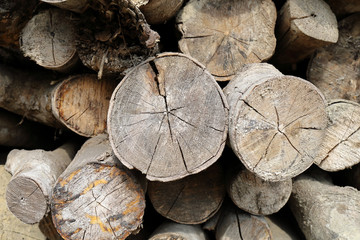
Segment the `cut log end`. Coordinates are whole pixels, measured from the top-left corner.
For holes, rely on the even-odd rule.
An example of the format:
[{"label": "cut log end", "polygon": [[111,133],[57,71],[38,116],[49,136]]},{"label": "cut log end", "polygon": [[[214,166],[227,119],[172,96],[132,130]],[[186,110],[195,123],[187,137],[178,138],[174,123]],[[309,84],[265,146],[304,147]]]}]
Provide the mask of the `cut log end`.
[{"label": "cut log end", "polygon": [[46,213],[48,209],[47,199],[45,198],[44,194],[36,182],[29,178],[19,176],[21,177],[14,178],[10,181],[7,187],[6,197],[6,201],[9,209],[16,217],[25,223],[30,224],[36,223],[40,221]]}]

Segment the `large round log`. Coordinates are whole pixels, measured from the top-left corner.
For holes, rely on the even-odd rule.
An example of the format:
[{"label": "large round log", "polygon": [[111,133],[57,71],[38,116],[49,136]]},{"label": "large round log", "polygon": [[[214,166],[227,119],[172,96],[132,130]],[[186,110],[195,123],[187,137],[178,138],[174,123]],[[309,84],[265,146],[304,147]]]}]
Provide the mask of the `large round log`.
[{"label": "large round log", "polygon": [[274,54],[276,42],[274,31],[276,19],[276,9],[274,3],[269,0],[245,0],[241,1],[223,0],[210,1],[204,0],[190,0],[179,13],[176,20],[178,29],[182,35],[179,41],[179,47],[182,52],[195,58],[205,65],[208,70],[215,76],[217,81],[226,81],[231,79],[242,65],[246,63],[262,62],[270,58]]},{"label": "large round log", "polygon": [[324,0],[287,0],[279,12],[278,17],[278,24],[275,32],[277,40],[278,40],[275,53],[272,60],[278,64],[289,64],[298,62],[311,55],[317,48],[338,42],[338,26],[336,17]]},{"label": "large round log", "polygon": [[298,175],[312,165],[324,135],[324,130],[327,125],[327,121],[324,98],[318,89],[309,82],[297,77],[283,75],[270,64],[263,63],[247,64],[229,83],[224,90],[229,103],[229,142],[234,152],[247,169],[266,181],[282,181]]},{"label": "large round log", "polygon": [[8,209],[19,219],[28,224],[38,223],[49,211],[49,201],[54,183],[55,184],[56,180],[69,164],[76,152],[76,144],[72,143],[67,143],[58,148],[53,151],[35,150],[23,150],[13,149],[8,155],[5,167],[12,175],[12,177],[7,187],[6,198]]},{"label": "large round log", "polygon": [[188,225],[170,222],[166,222],[162,224],[152,233],[152,234],[149,239],[150,240],[165,240],[169,239],[176,240],[206,240],[208,239],[205,233],[201,228],[199,225]]},{"label": "large round log", "polygon": [[28,57],[34,61],[39,65],[45,68],[62,72],[68,72],[75,67],[79,59],[76,51],[76,47],[75,43],[77,31],[76,25],[73,14],[69,12],[55,8],[51,8],[40,12],[33,16],[31,19],[22,30],[20,38],[20,47],[25,56]]},{"label": "large round log", "polygon": [[205,222],[210,218],[220,209],[226,193],[223,170],[219,164],[214,164],[214,165],[200,173],[175,181],[167,182],[149,182],[148,193],[149,198],[155,210],[163,216],[178,223],[189,224],[199,224]]},{"label": "large round log", "polygon": [[54,224],[61,236],[65,239],[124,239],[132,233],[139,229],[142,221],[145,205],[145,194],[140,183],[133,173],[126,168],[122,166],[113,154],[108,140],[107,135],[101,134],[86,141],[76,155],[71,163],[59,177],[54,187],[51,199],[51,211]]},{"label": "large round log", "polygon": [[228,110],[226,100],[219,86],[209,72],[198,62],[182,54],[174,53],[164,53],[148,60],[139,65],[126,75],[115,90],[111,98],[108,117],[108,130],[110,142],[116,155],[126,167],[139,169],[150,180],[168,181],[175,180],[200,172],[214,163],[220,156],[224,148],[227,134]]},{"label": "large round log", "polygon": [[344,19],[339,22],[339,39],[337,43],[318,49],[312,57],[309,63],[307,71],[307,79],[320,89],[324,95],[328,100],[335,99],[346,99],[360,103],[360,94],[359,90],[360,80],[360,60],[359,56],[360,40],[360,13],[356,13]]},{"label": "large round log", "polygon": [[354,188],[348,186],[344,187],[335,186],[325,178],[318,173],[312,173],[313,175],[302,175],[294,179],[293,187],[293,191],[289,201],[291,209],[302,231],[307,239],[327,240],[330,239],[342,239],[347,240],[360,238],[360,192]]},{"label": "large round log", "polygon": [[326,108],[328,119],[328,125],[325,132],[325,136],[322,142],[319,153],[315,160],[315,163],[324,170],[334,172],[332,171],[337,171],[352,167],[360,162],[360,104],[346,100],[334,100],[329,102],[328,106]]}]

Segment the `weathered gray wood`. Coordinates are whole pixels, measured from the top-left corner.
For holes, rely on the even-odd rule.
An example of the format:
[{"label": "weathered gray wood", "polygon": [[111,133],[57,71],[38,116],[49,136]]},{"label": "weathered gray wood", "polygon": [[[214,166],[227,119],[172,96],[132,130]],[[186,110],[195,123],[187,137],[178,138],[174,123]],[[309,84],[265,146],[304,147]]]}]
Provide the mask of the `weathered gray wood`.
[{"label": "weathered gray wood", "polygon": [[302,175],[294,179],[293,187],[293,191],[289,201],[293,213],[307,240],[308,239],[320,240],[339,239],[349,240],[352,239],[360,239],[360,192],[354,188],[350,187],[340,187],[334,185],[320,176],[320,172],[315,175]]},{"label": "weathered gray wood", "polygon": [[270,64],[262,63],[247,64],[229,83],[224,90],[229,104],[229,142],[234,152],[247,169],[266,181],[282,181],[294,177],[307,169],[313,162],[324,135],[324,130],[327,125],[327,121],[324,98],[318,89],[309,82],[297,77],[283,75]]},{"label": "weathered gray wood", "polygon": [[271,240],[272,238],[271,232],[268,224],[263,216],[258,216],[252,215],[232,206],[231,207],[227,206],[227,207],[223,209],[222,214],[217,226],[215,235],[217,240],[227,240],[234,239],[245,240],[249,239],[266,240]]},{"label": "weathered gray wood", "polygon": [[8,208],[16,217],[25,223],[29,224],[38,223],[49,211],[50,198],[53,187],[57,179],[69,164],[76,152],[76,144],[68,142],[53,151],[35,150],[23,150],[13,149],[8,155],[5,167],[12,175],[12,177],[7,187],[6,198]]},{"label": "weathered gray wood", "polygon": [[268,216],[266,216],[265,219],[268,224],[269,225],[272,237],[276,240],[301,240],[303,236],[301,234],[300,230],[296,229],[297,225],[296,227],[290,220],[289,222],[287,218],[281,218],[284,216],[276,216],[275,214]]},{"label": "weathered gray wood", "polygon": [[80,135],[88,137],[97,135],[106,131],[106,121],[109,99],[115,87],[118,82],[113,79],[102,79],[100,82],[95,75],[91,74],[78,75],[70,76],[65,79],[55,79],[50,75],[46,73],[21,71],[4,65],[0,65],[0,107],[29,119],[35,121],[54,127],[61,128],[65,126]]},{"label": "weathered gray wood", "polygon": [[[339,22],[339,40],[334,44],[324,47],[318,49],[312,57],[309,63],[307,71],[307,79],[320,89],[324,95],[328,100],[335,99],[346,99],[360,103],[360,93],[359,89],[360,81],[360,62],[359,58],[360,38],[360,13],[356,13],[344,19]],[[345,1],[337,1],[341,3]]]},{"label": "weathered gray wood", "polygon": [[140,7],[140,9],[143,13],[146,19],[149,24],[160,24],[164,23],[168,20],[175,16],[176,14],[182,6],[184,2],[184,0],[150,0],[145,4]]},{"label": "weathered gray wood", "polygon": [[205,222],[215,214],[220,208],[226,194],[224,174],[223,170],[219,164],[215,164],[202,172],[176,181],[166,182],[149,182],[148,191],[149,198],[155,210],[163,216],[176,222],[186,224],[199,224]]},{"label": "weathered gray wood", "polygon": [[42,233],[39,228],[38,224],[31,225],[23,223],[18,219],[8,210],[6,202],[6,187],[9,182],[11,178],[11,174],[10,174],[5,170],[4,165],[0,165],[0,225],[0,239],[5,240],[25,239],[34,240],[46,240],[46,237]]},{"label": "weathered gray wood", "polygon": [[227,134],[228,110],[226,100],[220,88],[208,71],[198,62],[182,54],[174,53],[163,53],[142,63],[127,74],[114,91],[110,103],[108,118],[108,130],[110,141],[116,155],[126,167],[139,169],[150,180],[168,181],[175,180],[197,173],[207,168],[219,158],[224,148]]},{"label": "weathered gray wood", "polygon": [[157,228],[149,239],[150,240],[166,240],[170,239],[175,240],[207,240],[208,238],[205,233],[201,228],[199,225],[188,225],[170,222],[166,222],[164,223],[163,223]]},{"label": "weathered gray wood", "polygon": [[51,200],[51,211],[54,224],[61,236],[66,239],[124,239],[132,233],[140,228],[144,212],[145,204],[145,194],[140,184],[134,174],[120,164],[113,153],[106,135],[102,134],[87,140],[78,152],[71,163],[58,179],[54,188]]},{"label": "weathered gray wood", "polygon": [[346,168],[350,168],[360,162],[360,104],[346,100],[331,100],[326,108],[328,119],[328,125],[325,132],[325,137],[321,145],[319,153],[315,160],[315,163],[324,170],[332,172],[342,170]]},{"label": "weathered gray wood", "polygon": [[345,0],[341,1],[335,0],[326,0],[327,3],[331,8],[334,13],[337,17],[339,19],[343,18],[344,16],[349,15],[353,13],[360,12],[360,2],[357,0]]},{"label": "weathered gray wood", "polygon": [[278,182],[270,182],[263,180],[248,170],[239,168],[227,174],[228,180],[226,184],[228,194],[236,206],[245,211],[257,215],[269,215],[278,212],[287,202],[290,196],[292,188],[292,180],[290,179]]},{"label": "weathered gray wood", "polygon": [[51,8],[40,12],[33,16],[29,22],[25,26],[22,30],[20,38],[20,47],[25,57],[28,57],[34,61],[39,65],[45,68],[62,72],[68,72],[74,68],[79,61],[79,60],[76,50],[76,45],[75,43],[77,31],[76,22],[72,13],[67,11],[56,8]]},{"label": "weathered gray wood", "polygon": [[286,64],[295,63],[311,55],[317,48],[337,42],[338,38],[338,27],[336,17],[327,4],[322,0],[287,0],[279,12],[278,17],[278,23],[275,33],[276,33],[277,43],[275,54],[272,60],[278,64]]},{"label": "weathered gray wood", "polygon": [[179,41],[179,47],[182,52],[195,58],[205,65],[212,75],[213,74],[218,81],[226,81],[231,79],[242,65],[246,63],[262,62],[270,58],[274,53],[276,42],[274,31],[276,19],[276,9],[274,3],[269,0],[245,0],[241,1],[223,0],[210,1],[204,0],[190,0],[179,13],[176,20],[178,29],[182,35]]},{"label": "weathered gray wood", "polygon": [[40,1],[45,2],[58,7],[64,9],[72,11],[79,13],[83,13],[87,8],[88,6],[89,0],[42,0]]}]

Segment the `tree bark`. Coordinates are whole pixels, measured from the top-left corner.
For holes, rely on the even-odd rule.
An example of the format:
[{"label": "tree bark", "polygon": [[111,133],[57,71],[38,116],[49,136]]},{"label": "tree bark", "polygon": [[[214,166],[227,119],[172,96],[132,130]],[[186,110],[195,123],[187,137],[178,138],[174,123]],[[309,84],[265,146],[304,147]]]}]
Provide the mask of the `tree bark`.
[{"label": "tree bark", "polygon": [[219,81],[226,81],[231,79],[243,64],[265,61],[273,55],[275,49],[276,41],[274,31],[276,19],[276,9],[274,3],[269,0],[224,1],[222,0],[212,1],[200,0],[202,1],[190,0],[179,13],[176,20],[178,29],[182,35],[179,41],[179,47],[182,52],[195,58],[205,65],[212,75]]},{"label": "tree bark", "polygon": [[289,201],[293,213],[307,240],[308,239],[324,240],[335,239],[360,239],[360,192],[351,187],[340,187],[334,185],[320,176],[320,172],[314,175],[302,175],[295,179],[293,185],[293,191]]},{"label": "tree bark", "polygon": [[53,190],[51,201],[51,212],[55,226],[62,237],[66,239],[124,239],[132,233],[140,228],[144,212],[145,204],[145,194],[140,184],[135,176],[129,170],[122,166],[113,154],[108,140],[107,135],[101,134],[86,141],[76,155],[71,163],[58,179]]},{"label": "tree bark", "polygon": [[240,169],[240,168],[227,174],[228,180],[226,185],[228,194],[236,206],[245,211],[257,215],[269,215],[278,212],[287,202],[290,196],[292,188],[292,180],[290,179],[278,182],[269,182],[262,179],[245,169]]},{"label": "tree bark", "polygon": [[309,63],[307,71],[307,79],[320,89],[324,95],[328,100],[335,99],[346,99],[360,103],[360,95],[359,91],[360,87],[360,60],[359,56],[360,50],[360,13],[356,13],[344,19],[339,22],[339,39],[337,43],[318,49],[312,57]]},{"label": "tree bark", "polygon": [[88,137],[97,135],[106,131],[106,117],[109,104],[109,99],[117,83],[117,80],[108,79],[98,80],[96,76],[88,74],[71,76],[64,80],[55,79],[50,76],[43,73],[38,73],[22,71],[17,70],[4,65],[0,65],[0,107],[34,121],[36,121],[52,127],[61,128],[65,126],[80,135]]},{"label": "tree bark", "polygon": [[188,224],[199,224],[205,222],[215,214],[220,208],[226,193],[223,170],[220,165],[216,164],[202,172],[176,181],[168,182],[149,182],[148,195],[151,202],[156,211],[165,217],[179,223]]},{"label": "tree bark", "polygon": [[235,239],[244,240],[248,239],[267,240],[271,240],[272,238],[271,232],[268,224],[263,216],[257,216],[249,214],[235,207],[231,206],[231,207],[227,206],[227,207],[223,209],[222,215],[218,223],[216,230],[216,239],[219,240]]},{"label": "tree bark", "polygon": [[25,57],[28,57],[34,61],[39,65],[45,68],[62,72],[69,72],[76,66],[79,61],[78,55],[77,54],[75,41],[76,39],[77,29],[74,14],[67,11],[55,8],[51,8],[40,12],[33,16],[31,19],[22,30],[20,38],[20,47]]},{"label": "tree bark", "polygon": [[0,10],[1,8],[0,17],[0,36],[1,34],[0,42],[0,46],[8,47],[17,49],[19,46],[19,36],[22,29],[32,16],[39,1],[35,0],[2,0],[0,3]]},{"label": "tree bark", "polygon": [[315,163],[324,170],[333,172],[342,170],[353,166],[360,163],[360,150],[359,146],[360,142],[360,104],[346,100],[334,100],[330,101],[326,109],[329,123],[326,129],[324,139],[322,142],[319,153],[315,160]]},{"label": "tree bark", "polygon": [[30,224],[38,223],[49,211],[49,200],[53,186],[59,176],[65,169],[72,159],[76,151],[76,145],[73,143],[67,143],[53,151],[35,150],[23,150],[13,149],[8,155],[5,167],[12,175],[12,177],[7,187],[6,198],[8,208],[16,217],[25,223]]},{"label": "tree bark", "polygon": [[3,109],[0,109],[0,145],[4,146],[31,149],[42,147],[40,148],[48,149],[54,146],[54,136],[55,128],[54,130],[41,124],[24,119],[20,116],[7,111]]},{"label": "tree bark", "polygon": [[176,14],[182,6],[184,2],[184,0],[150,0],[148,3],[140,7],[140,9],[143,13],[146,19],[149,24],[162,24],[176,15]]},{"label": "tree bark", "polygon": [[181,224],[170,222],[166,222],[162,224],[157,228],[149,239],[150,240],[165,240],[169,239],[176,240],[207,240],[208,238],[205,233],[201,228],[199,225],[189,225]]},{"label": "tree bark", "polygon": [[338,19],[342,19],[345,16],[358,12],[360,12],[360,2],[357,0],[345,0],[341,1],[335,0],[326,0],[327,3],[331,8],[334,13],[337,17]]},{"label": "tree bark", "polygon": [[146,175],[148,180],[169,181],[176,180],[201,171],[213,164],[219,157],[224,149],[227,133],[228,111],[226,100],[220,88],[212,76],[196,61],[182,54],[174,53],[164,53],[146,61],[129,72],[115,90],[111,98],[108,117],[108,130],[111,143],[115,153],[122,163],[129,168],[136,168]]},{"label": "tree bark", "polygon": [[1,181],[0,188],[0,238],[5,240],[20,239],[46,240],[46,237],[42,233],[39,228],[39,224],[29,225],[22,222],[18,219],[8,210],[5,198],[6,192],[6,187],[9,182],[11,178],[11,174],[10,174],[5,170],[4,165],[0,165],[0,183]]},{"label": "tree bark", "polygon": [[270,64],[262,63],[246,65],[229,83],[224,90],[229,103],[229,142],[234,152],[247,169],[266,181],[282,181],[298,175],[309,167],[313,162],[323,138],[327,121],[324,98],[318,89],[310,83],[298,77],[283,75]]},{"label": "tree bark", "polygon": [[278,22],[279,22],[275,32],[278,40],[275,53],[272,59],[276,64],[289,64],[299,62],[313,53],[317,48],[338,42],[338,27],[336,17],[327,4],[322,0],[288,0],[283,6],[279,12]]},{"label": "tree bark", "polygon": [[84,13],[85,11],[88,7],[89,0],[40,0],[42,1],[60,8],[78,13]]}]

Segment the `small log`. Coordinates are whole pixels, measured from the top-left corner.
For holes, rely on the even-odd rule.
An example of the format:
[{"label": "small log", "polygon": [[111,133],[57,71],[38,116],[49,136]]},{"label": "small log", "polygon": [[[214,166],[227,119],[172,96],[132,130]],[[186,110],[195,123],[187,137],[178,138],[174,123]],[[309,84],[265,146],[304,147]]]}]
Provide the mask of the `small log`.
[{"label": "small log", "polygon": [[124,239],[132,233],[139,229],[142,221],[145,205],[145,194],[140,184],[134,174],[120,164],[120,163],[113,154],[106,134],[101,134],[86,141],[67,168],[60,176],[57,181],[53,190],[51,201],[51,211],[54,224],[61,236],[65,239]]},{"label": "small log", "polygon": [[334,13],[337,17],[339,19],[343,18],[345,16],[358,12],[360,12],[360,2],[357,0],[345,0],[341,1],[335,0],[326,0],[327,3],[331,8]]},{"label": "small log", "polygon": [[290,196],[292,188],[292,180],[290,179],[278,182],[270,182],[263,180],[248,170],[239,168],[227,174],[228,180],[226,185],[228,194],[236,206],[245,211],[257,215],[269,215],[278,212],[287,202]]},{"label": "small log", "polygon": [[322,177],[321,172],[310,175],[304,174],[296,178],[293,183],[293,191],[289,201],[291,209],[297,221],[299,226],[307,239],[327,240],[330,239],[342,239],[346,240],[355,239],[360,239],[360,192],[354,188],[350,187],[340,187],[334,185],[326,179]]},{"label": "small log", "polygon": [[0,15],[0,46],[8,47],[17,49],[19,46],[19,36],[22,29],[25,25],[31,18],[39,1],[35,0],[2,0],[0,3],[0,10],[1,8]]},{"label": "small log", "polygon": [[6,198],[8,208],[15,216],[23,222],[29,224],[37,223],[49,212],[49,199],[56,180],[69,164],[76,152],[76,145],[73,143],[67,143],[53,151],[35,150],[23,150],[13,149],[8,155],[5,167],[12,175],[12,177],[7,187]]},{"label": "small log", "polygon": [[179,47],[182,52],[195,58],[205,65],[212,75],[219,81],[226,81],[231,79],[243,64],[248,63],[254,63],[265,61],[271,57],[275,51],[276,41],[274,32],[276,19],[276,9],[274,3],[269,0],[246,0],[242,1],[220,0],[213,1],[201,0],[190,0],[178,14],[176,20],[178,29],[182,35],[179,41]]},{"label": "small log", "polygon": [[20,148],[32,149],[41,147],[47,149],[53,147],[55,142],[54,139],[54,135],[55,129],[50,128],[41,124],[24,119],[20,116],[7,111],[3,109],[0,109],[0,145],[4,146]]},{"label": "small log", "polygon": [[261,240],[271,240],[272,238],[271,232],[268,224],[263,216],[258,216],[252,215],[232,206],[226,206],[223,210],[217,226],[215,235],[217,240],[239,239],[240,240],[254,239]]},{"label": "small log", "polygon": [[68,72],[74,68],[79,61],[79,60],[76,50],[76,45],[75,43],[77,31],[76,25],[73,14],[67,11],[55,8],[56,9],[51,8],[40,12],[33,16],[23,29],[20,38],[20,47],[25,57],[28,57],[34,61],[39,65],[45,68],[62,72]]},{"label": "small log", "polygon": [[174,240],[207,240],[208,238],[204,231],[203,231],[199,225],[188,225],[170,222],[166,222],[164,223],[163,223],[157,228],[149,239],[150,240],[165,240],[169,239]]},{"label": "small log", "polygon": [[319,153],[315,160],[315,162],[321,169],[332,172],[341,170],[352,167],[360,162],[360,104],[346,100],[331,100],[326,108],[328,118],[328,125],[325,132],[325,136],[322,142]]},{"label": "small log", "polygon": [[234,152],[247,169],[266,181],[282,181],[294,177],[307,169],[313,162],[324,135],[324,130],[327,124],[324,98],[318,89],[309,82],[297,77],[283,75],[270,64],[262,63],[247,64],[229,83],[224,89],[229,105],[229,142]]},{"label": "small log", "polygon": [[89,4],[89,0],[40,0],[42,1],[60,8],[78,13],[84,13],[86,9],[87,9]]},{"label": "small log", "polygon": [[116,155],[126,167],[139,169],[149,180],[168,181],[176,180],[201,171],[213,164],[220,156],[224,148],[227,134],[228,110],[226,100],[219,86],[209,72],[199,63],[191,58],[179,53],[162,53],[155,58],[151,58],[139,65],[126,75],[114,91],[110,103],[108,118],[108,130],[110,141]]},{"label": "small log", "polygon": [[168,20],[175,16],[182,6],[184,2],[184,0],[148,0],[150,1],[146,4],[140,7],[140,9],[143,13],[146,19],[149,24],[162,24],[166,22]]},{"label": "small log", "polygon": [[6,202],[6,187],[9,182],[11,178],[11,174],[5,170],[4,165],[0,165],[0,225],[0,235],[1,239],[6,240],[25,239],[29,239],[46,240],[46,237],[42,233],[39,228],[39,224],[29,225],[22,222],[18,219],[8,210]]},{"label": "small log", "polygon": [[328,45],[332,43],[336,43],[338,39],[338,27],[336,17],[327,4],[322,0],[288,0],[281,9],[278,14],[278,24],[275,32],[277,40],[278,40],[275,53],[272,59],[273,62],[277,64],[289,64],[299,62],[312,54],[317,48]]},{"label": "small log", "polygon": [[176,222],[184,224],[198,224],[206,222],[210,218],[219,210],[226,194],[224,174],[220,165],[216,164],[201,172],[176,181],[168,182],[149,182],[148,191],[148,195],[151,202],[156,211],[165,217]]},{"label": "small log", "polygon": [[34,121],[36,121],[52,127],[61,128],[66,127],[83,136],[88,137],[97,135],[106,131],[106,119],[109,102],[109,99],[118,81],[111,79],[102,79],[100,82],[95,75],[88,74],[71,76],[63,80],[55,79],[47,74],[22,71],[0,64],[0,107]]},{"label": "small log", "polygon": [[[360,103],[360,94],[359,90],[360,78],[360,60],[359,56],[360,40],[360,13],[356,13],[344,19],[339,22],[339,38],[338,42],[329,46],[317,49],[310,60],[307,71],[307,79],[320,89],[324,95],[328,100],[335,99],[346,99]],[[337,1],[341,3],[345,1]]]}]

